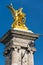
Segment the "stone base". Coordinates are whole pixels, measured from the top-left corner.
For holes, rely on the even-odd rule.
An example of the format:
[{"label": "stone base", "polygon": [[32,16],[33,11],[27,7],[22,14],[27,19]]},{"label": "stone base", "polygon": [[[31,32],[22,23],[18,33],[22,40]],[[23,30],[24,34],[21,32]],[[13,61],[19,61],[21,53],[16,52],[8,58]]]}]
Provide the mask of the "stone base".
[{"label": "stone base", "polygon": [[29,31],[25,31],[14,29],[12,29],[8,31],[0,40],[0,42],[2,42],[6,47],[5,48],[4,55],[6,58],[6,65],[34,65],[33,54],[36,50],[34,46],[34,42],[39,36],[38,34],[34,34],[34,33]]}]

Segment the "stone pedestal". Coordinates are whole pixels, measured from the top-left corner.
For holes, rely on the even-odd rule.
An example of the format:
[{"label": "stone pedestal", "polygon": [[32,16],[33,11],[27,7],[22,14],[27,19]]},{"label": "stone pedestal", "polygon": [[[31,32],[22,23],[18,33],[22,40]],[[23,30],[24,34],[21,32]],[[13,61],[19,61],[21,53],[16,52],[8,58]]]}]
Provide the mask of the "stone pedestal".
[{"label": "stone pedestal", "polygon": [[0,40],[0,42],[2,42],[5,46],[4,56],[6,57],[6,65],[34,65],[34,62],[33,55],[36,50],[34,46],[35,46],[34,41],[40,36],[37,34],[31,33],[28,31],[27,31],[13,30],[12,29],[8,31]]}]

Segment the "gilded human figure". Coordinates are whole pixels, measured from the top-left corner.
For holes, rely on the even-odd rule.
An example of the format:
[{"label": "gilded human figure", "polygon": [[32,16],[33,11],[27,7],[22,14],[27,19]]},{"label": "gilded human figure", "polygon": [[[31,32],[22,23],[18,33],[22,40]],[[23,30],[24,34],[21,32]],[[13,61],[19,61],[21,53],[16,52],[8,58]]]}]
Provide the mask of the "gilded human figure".
[{"label": "gilded human figure", "polygon": [[29,30],[28,29],[25,25],[25,19],[26,21],[25,13],[22,12],[23,8],[21,8],[17,10],[16,10],[10,5],[6,7],[8,7],[11,11],[14,19],[14,21],[12,25],[12,28],[17,28],[25,30]]}]

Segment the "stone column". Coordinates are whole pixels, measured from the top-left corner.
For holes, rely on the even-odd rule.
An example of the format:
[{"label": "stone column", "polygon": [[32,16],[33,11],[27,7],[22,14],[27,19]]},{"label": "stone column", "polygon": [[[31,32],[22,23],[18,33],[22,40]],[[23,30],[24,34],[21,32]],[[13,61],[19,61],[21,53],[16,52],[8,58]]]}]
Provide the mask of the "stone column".
[{"label": "stone column", "polygon": [[4,65],[9,65],[10,61],[9,63],[10,60],[9,57],[6,57],[6,64]]},{"label": "stone column", "polygon": [[[33,53],[35,50],[33,41],[34,41],[40,36],[37,34],[31,33],[28,31],[22,31],[14,29],[15,30],[12,29],[8,31],[0,40],[0,42],[4,44],[6,48],[5,49],[5,53],[4,54],[6,58],[6,65],[34,65]],[[8,44],[8,42],[9,42],[9,43]]]},{"label": "stone column", "polygon": [[6,57],[6,61],[5,65],[11,65],[12,57],[12,50],[10,53],[5,56]]},{"label": "stone column", "polygon": [[23,60],[23,65],[28,65],[29,61],[28,63],[28,55],[26,50],[25,49],[25,54]]},{"label": "stone column", "polygon": [[21,65],[21,57],[20,53],[19,48],[15,47],[12,53],[12,61],[11,65]]},{"label": "stone column", "polygon": [[34,63],[33,52],[31,50],[28,55],[28,65],[34,65]]}]

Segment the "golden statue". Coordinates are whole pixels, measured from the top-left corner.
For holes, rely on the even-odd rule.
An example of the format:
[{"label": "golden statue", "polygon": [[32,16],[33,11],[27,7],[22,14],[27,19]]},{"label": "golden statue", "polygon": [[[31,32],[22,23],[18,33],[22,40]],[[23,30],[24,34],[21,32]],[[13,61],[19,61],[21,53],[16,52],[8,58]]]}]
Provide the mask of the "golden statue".
[{"label": "golden statue", "polygon": [[24,30],[28,30],[28,29],[25,25],[25,19],[26,21],[25,15],[22,11],[23,8],[21,8],[17,10],[16,10],[10,5],[6,7],[8,7],[11,11],[14,19],[14,21],[12,25],[12,28],[15,28]]}]

